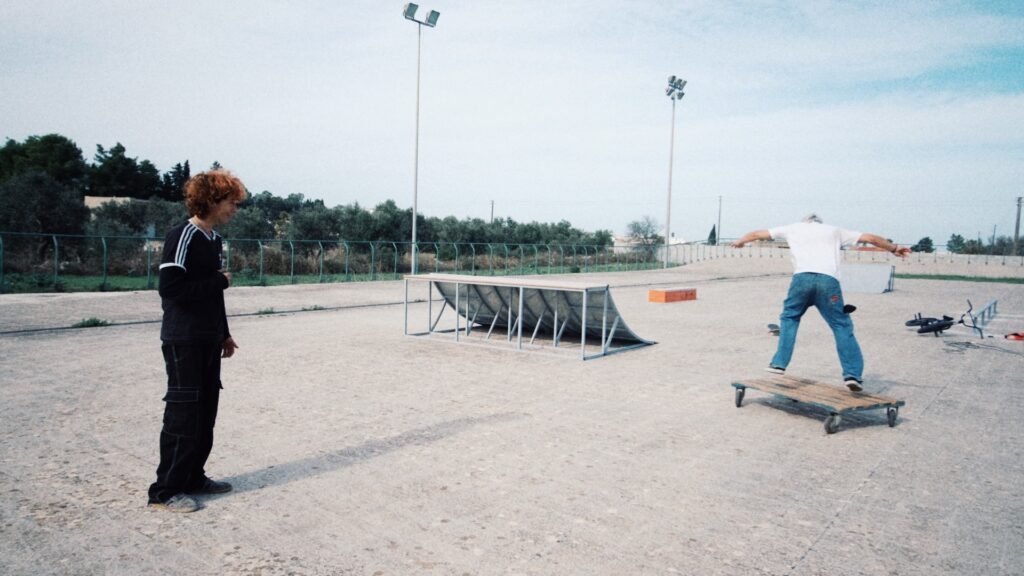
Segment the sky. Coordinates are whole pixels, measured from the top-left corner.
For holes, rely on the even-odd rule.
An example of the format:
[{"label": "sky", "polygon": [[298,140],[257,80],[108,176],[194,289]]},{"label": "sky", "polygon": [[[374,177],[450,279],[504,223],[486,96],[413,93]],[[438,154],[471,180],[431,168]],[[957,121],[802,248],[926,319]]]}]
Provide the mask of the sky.
[{"label": "sky", "polygon": [[[664,227],[668,214],[671,169],[671,232],[677,240],[703,240],[718,223],[723,239],[797,220],[813,211],[832,224],[912,244],[926,236],[943,245],[954,232],[967,238],[1013,236],[1019,196],[1024,195],[1024,1],[674,1],[442,0],[421,3],[418,16],[433,8],[441,13],[435,29],[403,19],[403,3],[377,0],[175,0],[3,0],[0,4],[0,141],[54,133],[73,139],[91,163],[97,146],[125,145],[127,156],[152,162],[162,173],[188,159],[194,174],[216,162],[236,173],[253,193],[296,194],[334,206],[357,203],[368,209],[391,198],[403,209],[414,205],[427,217],[511,218],[519,222],[570,222],[578,228],[626,233],[629,223],[649,216]],[[684,98],[674,103],[664,93],[670,74],[687,80]],[[420,57],[418,164],[416,159],[417,53]]]}]

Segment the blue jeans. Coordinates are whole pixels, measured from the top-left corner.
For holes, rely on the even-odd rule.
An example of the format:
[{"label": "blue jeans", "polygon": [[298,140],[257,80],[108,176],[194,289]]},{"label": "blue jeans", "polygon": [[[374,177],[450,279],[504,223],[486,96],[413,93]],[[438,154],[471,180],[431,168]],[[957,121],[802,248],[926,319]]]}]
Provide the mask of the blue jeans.
[{"label": "blue jeans", "polygon": [[815,273],[800,273],[793,276],[780,318],[780,332],[777,350],[771,362],[771,366],[785,369],[790,362],[793,352],[801,318],[810,306],[816,307],[833,332],[844,379],[851,378],[861,381],[863,372],[863,355],[854,334],[852,319],[843,311],[844,303],[841,287],[838,280],[828,275]]}]

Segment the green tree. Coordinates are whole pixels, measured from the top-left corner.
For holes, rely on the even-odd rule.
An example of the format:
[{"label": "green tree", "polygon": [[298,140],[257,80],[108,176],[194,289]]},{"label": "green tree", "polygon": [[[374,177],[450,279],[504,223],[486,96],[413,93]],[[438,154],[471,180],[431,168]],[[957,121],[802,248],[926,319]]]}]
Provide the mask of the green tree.
[{"label": "green tree", "polygon": [[253,240],[270,239],[275,237],[275,231],[274,224],[259,207],[247,206],[239,209],[230,222],[220,231],[227,239],[244,239]]},{"label": "green tree", "polygon": [[114,235],[147,236],[151,229],[155,238],[162,238],[175,225],[189,217],[182,202],[173,202],[154,198],[149,200],[131,199],[125,202],[107,202],[92,210],[92,220],[89,226],[89,233],[95,235]]},{"label": "green tree", "polygon": [[179,201],[183,200],[184,187],[191,176],[189,163],[186,159],[183,166],[181,163],[176,164],[173,168],[162,176],[160,191],[160,197],[166,200],[175,201]]},{"label": "green tree", "polygon": [[87,175],[88,167],[83,158],[82,152],[74,142],[59,134],[51,134],[43,136],[29,136],[23,144],[9,139],[0,150],[0,183],[14,176],[28,172],[38,172],[46,174],[62,185],[79,186]]},{"label": "green tree", "polygon": [[370,212],[364,209],[357,203],[334,208],[338,213],[338,229],[339,237],[346,240],[355,241],[365,240],[371,237],[374,225],[373,218]]},{"label": "green tree", "polygon": [[340,236],[340,220],[338,212],[328,209],[321,201],[311,205],[305,206],[292,214],[289,226],[289,238],[295,240],[337,240]]},{"label": "green tree", "polygon": [[952,253],[963,253],[965,249],[966,245],[965,239],[960,234],[952,234],[946,245],[948,251]]},{"label": "green tree", "polygon": [[397,241],[404,238],[411,238],[411,210],[401,210],[394,201],[390,199],[377,205],[372,212],[373,222],[373,228],[369,239],[375,241],[385,240],[390,241]]},{"label": "green tree", "polygon": [[89,217],[89,210],[84,204],[80,190],[70,185],[62,184],[49,175],[38,171],[30,171],[12,177],[0,183],[0,231],[64,234],[81,234]]},{"label": "green tree", "polygon": [[118,143],[109,150],[105,150],[102,145],[97,145],[96,162],[91,171],[89,182],[89,193],[94,196],[115,197],[126,197],[144,199],[161,195],[162,183],[157,168],[147,160],[139,161],[126,155],[126,149],[122,144]]},{"label": "green tree", "polygon": [[911,251],[918,252],[930,253],[934,252],[934,247],[932,239],[929,237],[924,237],[916,244],[911,247]]},{"label": "green tree", "polygon": [[638,242],[645,247],[649,247],[662,244],[665,239],[658,234],[659,227],[658,222],[653,218],[645,215],[642,219],[630,222],[627,227],[628,234],[634,241]]},{"label": "green tree", "polygon": [[713,225],[708,237],[707,242],[708,245],[717,245],[717,238],[716,227],[717,226]]},{"label": "green tree", "polygon": [[163,238],[171,228],[187,219],[189,215],[183,202],[153,199],[145,203],[145,213],[144,218],[146,225],[146,234],[149,230],[149,226],[153,226],[153,233],[156,238]]},{"label": "green tree", "polygon": [[980,239],[972,239],[966,241],[960,253],[974,255],[985,254],[986,252],[985,246]]},{"label": "green tree", "polygon": [[589,236],[593,240],[587,243],[604,247],[611,247],[614,243],[613,233],[609,230],[598,230]]},{"label": "green tree", "polygon": [[986,253],[994,255],[1013,255],[1014,251],[1013,239],[1007,236],[999,236],[990,242],[986,249]]}]

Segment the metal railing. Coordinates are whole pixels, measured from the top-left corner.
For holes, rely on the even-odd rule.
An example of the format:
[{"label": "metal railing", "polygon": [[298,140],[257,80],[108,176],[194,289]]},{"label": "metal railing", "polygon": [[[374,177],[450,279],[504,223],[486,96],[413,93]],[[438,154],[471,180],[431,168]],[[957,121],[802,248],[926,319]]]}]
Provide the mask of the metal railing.
[{"label": "metal railing", "polygon": [[[156,288],[163,241],[158,239],[133,236],[94,236],[0,232],[0,292],[143,290]],[[225,239],[225,260],[235,285],[261,285],[392,280],[411,272],[411,243],[393,241],[253,239]],[[661,269],[666,259],[663,245],[602,246],[585,244],[540,244],[417,242],[418,271],[497,276]],[[849,250],[844,252],[844,261],[898,263],[902,270],[953,268],[952,273],[983,273],[1000,276],[1024,277],[1024,256],[951,254],[947,252],[915,253],[901,260],[886,252]],[[789,250],[769,244],[756,243],[737,250],[728,245],[671,244],[667,259],[670,267],[724,258],[789,259]]]},{"label": "metal railing", "polygon": [[[126,236],[96,236],[48,234],[0,233],[0,292],[142,290],[156,288],[163,241],[153,238]],[[224,239],[225,263],[235,285],[264,285],[385,280],[398,279],[411,271],[411,243],[391,241],[254,239]],[[561,274],[580,272],[647,269],[661,267],[655,247],[618,248],[583,244],[534,244],[417,242],[418,269],[444,273],[491,275]]]}]

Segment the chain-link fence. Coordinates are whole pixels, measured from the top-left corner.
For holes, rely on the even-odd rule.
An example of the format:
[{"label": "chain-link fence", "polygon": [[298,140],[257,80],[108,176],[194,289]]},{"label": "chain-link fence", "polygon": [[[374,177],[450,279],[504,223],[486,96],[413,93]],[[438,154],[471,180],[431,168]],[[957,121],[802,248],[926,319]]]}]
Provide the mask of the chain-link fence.
[{"label": "chain-link fence", "polygon": [[[88,236],[48,234],[0,233],[0,292],[142,290],[156,288],[163,241],[151,238],[116,236]],[[385,280],[398,279],[412,270],[411,243],[380,241],[225,239],[225,263],[235,285],[268,285]],[[521,244],[421,242],[417,244],[417,272],[440,272],[485,275],[563,274],[568,273],[648,269],[663,265],[658,246],[613,247],[577,244]]]},{"label": "chain-link fence", "polygon": [[[755,244],[736,250],[727,245],[679,244],[669,246],[667,259],[664,246],[640,245],[614,247],[576,244],[529,244],[418,242],[416,251],[417,271],[481,275],[520,275],[642,270],[722,258],[788,259],[788,250],[768,244]],[[86,236],[46,234],[0,233],[0,292],[139,290],[156,289],[163,241],[151,238],[116,236]],[[379,241],[225,239],[225,258],[234,286],[393,280],[411,272],[411,243]],[[1024,257],[956,254],[938,251],[930,253],[915,253],[900,261],[901,270],[913,273],[1021,277],[1024,273]],[[886,252],[849,250],[843,255],[846,262],[897,262]]]}]

